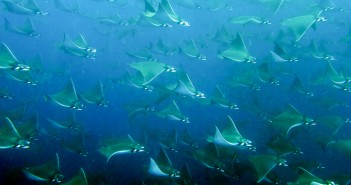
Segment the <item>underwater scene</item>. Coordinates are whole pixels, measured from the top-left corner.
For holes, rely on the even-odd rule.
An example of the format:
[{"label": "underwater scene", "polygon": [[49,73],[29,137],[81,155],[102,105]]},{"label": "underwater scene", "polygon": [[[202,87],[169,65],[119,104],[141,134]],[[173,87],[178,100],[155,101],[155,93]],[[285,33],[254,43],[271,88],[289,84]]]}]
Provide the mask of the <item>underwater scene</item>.
[{"label": "underwater scene", "polygon": [[0,185],[221,185],[284,184],[293,185],[346,185],[351,183],[351,1],[347,0],[0,0]]}]

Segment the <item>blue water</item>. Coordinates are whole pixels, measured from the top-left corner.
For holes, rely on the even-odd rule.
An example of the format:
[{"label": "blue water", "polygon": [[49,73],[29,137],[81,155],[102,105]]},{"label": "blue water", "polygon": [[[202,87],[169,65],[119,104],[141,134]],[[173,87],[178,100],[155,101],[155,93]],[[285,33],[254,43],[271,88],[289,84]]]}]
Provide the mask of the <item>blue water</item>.
[{"label": "blue water", "polygon": [[[253,142],[256,148],[256,152],[238,149],[239,161],[235,167],[238,172],[242,172],[238,179],[226,176],[215,170],[206,167],[187,155],[189,147],[178,143],[178,152],[166,151],[175,168],[180,169],[187,162],[193,180],[198,184],[256,184],[255,171],[248,160],[248,156],[269,153],[266,144],[277,133],[267,120],[282,112],[290,103],[304,115],[317,119],[327,115],[337,115],[345,119],[350,118],[350,110],[348,106],[339,105],[329,110],[314,101],[313,98],[329,98],[346,104],[350,102],[350,93],[335,88],[332,83],[313,85],[313,78],[322,74],[327,62],[313,58],[308,47],[312,39],[318,43],[325,42],[327,50],[337,58],[332,64],[338,72],[343,70],[345,75],[350,74],[350,43],[341,39],[349,34],[351,3],[347,1],[335,0],[335,9],[322,12],[328,21],[316,24],[316,30],[308,29],[303,38],[295,45],[290,43],[283,46],[300,59],[295,63],[278,63],[270,60],[270,67],[274,77],[280,81],[279,86],[261,82],[255,74],[256,84],[261,87],[260,91],[238,86],[234,87],[229,85],[229,81],[233,76],[239,77],[248,69],[256,70],[274,48],[274,42],[280,30],[287,30],[280,22],[292,17],[309,14],[314,4],[318,4],[319,0],[285,1],[276,13],[265,4],[254,0],[245,0],[227,1],[227,6],[214,11],[205,8],[187,7],[175,0],[169,0],[176,13],[189,22],[191,27],[184,27],[174,23],[172,28],[165,28],[148,25],[131,25],[109,26],[100,24],[92,17],[113,16],[117,11],[125,23],[131,18],[140,16],[144,9],[144,1],[119,1],[115,2],[84,0],[79,0],[81,14],[66,12],[56,7],[53,1],[37,0],[38,7],[50,14],[44,16],[38,15],[22,15],[7,11],[4,5],[0,12],[0,42],[5,43],[20,61],[28,60],[38,54],[42,57],[43,63],[48,73],[33,75],[40,82],[35,87],[12,80],[1,74],[0,87],[8,89],[14,99],[0,99],[0,112],[2,117],[8,116],[8,112],[26,104],[25,111],[20,120],[37,113],[40,128],[48,124],[47,119],[61,120],[73,111],[46,101],[44,96],[59,92],[71,78],[78,94],[94,87],[99,81],[104,85],[105,97],[110,103],[106,108],[84,102],[85,108],[80,111],[74,111],[78,122],[82,124],[84,132],[84,150],[88,152],[85,157],[67,150],[61,140],[42,133],[31,145],[29,149],[0,149],[0,185],[31,184],[39,184],[26,178],[21,170],[27,167],[40,165],[53,158],[56,152],[60,157],[61,170],[65,177],[64,182],[72,178],[80,168],[84,169],[90,184],[125,184],[142,184],[143,180],[149,184],[171,184],[173,180],[154,178],[146,173],[150,157],[156,158],[161,148],[155,136],[177,129],[178,135],[186,126],[200,148],[207,144],[207,137],[214,134],[214,124],[223,129],[226,115],[231,116],[241,134]],[[128,112],[125,105],[136,103],[154,103],[158,94],[115,82],[121,79],[129,71],[133,71],[129,64],[140,60],[129,56],[125,53],[142,50],[153,42],[154,46],[160,38],[168,45],[176,48],[184,44],[183,41],[193,39],[201,53],[207,56],[207,61],[202,61],[191,58],[182,53],[171,56],[159,54],[151,50],[152,55],[162,62],[179,69],[183,68],[197,89],[210,98],[217,84],[227,99],[237,104],[240,110],[233,110],[213,105],[203,105],[195,99],[173,96],[164,102],[154,105],[158,111],[174,99],[183,114],[189,117],[190,124],[161,118],[153,114],[138,116],[132,123],[128,121]],[[341,151],[322,147],[318,142],[318,137],[329,138],[327,127],[317,125],[312,127],[298,128],[293,138],[288,138],[304,153],[298,155],[290,154],[285,157],[290,167],[276,167],[271,173],[283,184],[296,181],[298,175],[292,165],[299,162],[321,164],[326,168],[310,170],[321,179],[332,179],[341,184],[347,182],[334,177],[339,175],[351,179],[350,157]],[[98,152],[102,139],[110,136],[123,137],[129,134],[139,141],[143,141],[146,132],[148,153],[114,156],[106,165],[106,158]],[[220,59],[216,54],[228,48],[230,44],[220,43],[210,39],[224,25],[231,34],[240,33],[250,54],[256,58],[256,64],[244,63]],[[60,47],[65,33],[74,39],[79,34],[83,34],[89,45],[97,49],[96,60],[75,56],[64,52]],[[36,38],[20,35],[4,29],[4,16],[14,25],[22,25],[28,16],[32,21],[34,26],[40,37]],[[239,25],[229,23],[227,19],[244,15],[255,15],[270,20],[271,25],[263,25],[251,23]],[[295,74],[299,76],[304,86],[316,95],[312,98],[290,89]],[[163,86],[177,81],[177,75],[163,73],[150,84]],[[331,136],[332,140],[350,140],[351,124],[344,124],[337,134]],[[261,111],[269,118],[264,119],[253,112],[255,97],[258,101]],[[68,75],[58,75],[54,72],[58,67],[69,65]],[[113,34],[127,32],[127,36],[119,38]],[[111,34],[103,34],[96,30],[104,31],[117,30]],[[61,137],[70,139],[68,133],[62,133]],[[209,1],[197,1],[200,6],[205,4]],[[282,69],[286,69],[292,73],[283,74]],[[62,0],[63,3],[70,5],[72,1]],[[225,159],[225,164],[229,166],[233,164]],[[291,38],[291,32],[286,35]]]}]

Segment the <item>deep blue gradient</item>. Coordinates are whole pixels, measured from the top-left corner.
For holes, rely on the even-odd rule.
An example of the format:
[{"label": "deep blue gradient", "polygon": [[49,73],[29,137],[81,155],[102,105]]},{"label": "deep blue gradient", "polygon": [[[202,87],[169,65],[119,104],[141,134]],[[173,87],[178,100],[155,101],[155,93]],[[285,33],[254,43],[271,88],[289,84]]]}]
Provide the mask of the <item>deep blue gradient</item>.
[{"label": "deep blue gradient", "polygon": [[[105,97],[110,103],[106,108],[84,102],[85,110],[75,111],[76,121],[82,124],[84,132],[84,147],[88,154],[84,156],[68,151],[61,140],[42,133],[29,149],[0,149],[0,185],[38,184],[27,179],[21,171],[24,167],[40,165],[54,157],[55,153],[59,154],[61,162],[61,169],[65,177],[64,182],[72,178],[80,168],[84,169],[90,184],[94,185],[102,181],[106,184],[142,184],[143,180],[149,184],[171,184],[171,181],[154,178],[145,172],[149,164],[149,158],[157,156],[160,149],[157,139],[159,135],[169,133],[175,128],[180,133],[186,127],[200,147],[207,144],[207,137],[214,134],[214,126],[223,129],[226,115],[231,116],[241,134],[253,142],[258,151],[238,150],[239,162],[243,169],[236,167],[236,172],[242,172],[239,179],[228,177],[213,169],[206,168],[188,155],[189,147],[179,143],[178,152],[166,150],[175,168],[180,169],[187,163],[194,181],[199,185],[216,184],[256,184],[256,174],[246,156],[271,153],[265,144],[278,134],[267,120],[282,112],[289,103],[303,114],[316,120],[327,115],[337,115],[345,119],[350,118],[350,109],[347,105],[351,100],[349,92],[335,88],[331,82],[320,84],[314,83],[315,77],[321,76],[327,64],[325,60],[314,59],[308,47],[312,39],[319,43],[325,42],[326,49],[338,59],[331,62],[334,68],[346,76],[351,74],[350,56],[350,43],[341,39],[349,34],[351,3],[346,0],[335,0],[336,9],[322,13],[328,21],[316,24],[316,30],[310,28],[299,43],[283,45],[291,54],[298,57],[299,61],[295,63],[278,63],[268,59],[279,31],[284,29],[289,40],[292,36],[279,22],[292,17],[309,14],[313,6],[318,4],[319,0],[286,0],[276,14],[267,6],[257,0],[240,0],[226,1],[233,9],[223,8],[216,11],[207,10],[203,8],[189,8],[179,3],[187,0],[169,0],[176,13],[189,22],[191,26],[185,27],[175,24],[170,28],[134,24],[113,26],[99,24],[95,17],[111,16],[118,13],[125,22],[140,15],[144,10],[144,0],[135,1],[123,0],[115,2],[86,0],[79,0],[81,14],[66,12],[57,8],[52,0],[37,0],[38,7],[50,14],[45,16],[35,15],[21,15],[6,11],[5,5],[0,11],[0,42],[5,43],[20,61],[28,60],[38,54],[42,57],[47,73],[32,75],[40,82],[35,87],[7,78],[4,71],[0,71],[0,88],[7,88],[14,99],[0,99],[0,110],[1,120],[11,112],[26,104],[23,120],[38,112],[39,126],[44,128],[48,123],[47,119],[60,120],[71,114],[72,110],[46,101],[44,96],[59,92],[71,78],[78,94],[94,87],[99,81],[104,85]],[[129,123],[126,105],[138,103],[153,104],[157,99],[157,94],[119,83],[127,72],[135,72],[129,64],[141,61],[129,56],[125,53],[139,51],[151,44],[155,45],[159,39],[174,48],[184,45],[183,41],[193,39],[202,54],[207,55],[207,61],[202,61],[191,58],[182,53],[170,56],[150,51],[159,61],[175,67],[179,72],[182,68],[189,76],[196,88],[210,97],[218,84],[227,99],[237,104],[240,110],[233,110],[213,105],[203,105],[195,99],[173,95],[168,99],[155,106],[158,111],[174,100],[184,115],[188,116],[190,120],[188,124],[161,118],[153,114],[141,115]],[[339,175],[351,179],[350,155],[326,147],[319,143],[319,139],[344,140],[350,139],[351,125],[346,122],[336,135],[328,135],[327,127],[319,125],[294,129],[289,140],[301,150],[303,154],[290,154],[285,157],[289,164],[301,163],[305,165],[319,163],[326,168],[316,169],[312,172],[323,179],[333,179]],[[242,63],[220,59],[216,54],[228,48],[229,44],[219,43],[211,39],[223,25],[234,37],[237,32],[241,34],[250,54],[257,58],[256,64]],[[143,142],[146,132],[148,153],[114,156],[106,165],[106,158],[97,151],[101,145],[101,140],[107,137],[125,137],[128,133],[137,141]],[[229,85],[230,78],[242,76],[247,69],[256,71],[259,65],[268,60],[274,77],[280,81],[279,86],[261,82],[255,74],[255,83],[262,88],[259,92],[246,87]],[[64,33],[73,38],[81,34],[86,38],[88,45],[97,49],[96,60],[71,55],[63,51],[60,45],[64,38]],[[34,26],[40,37],[36,38],[15,34],[4,29],[4,20],[5,16],[14,25],[22,25],[28,16],[32,21]],[[255,15],[270,20],[271,25],[250,24],[242,25],[229,23],[228,18],[243,15]],[[294,168],[277,166],[271,173],[284,183],[297,180],[297,173]],[[156,86],[164,86],[177,82],[177,74],[163,73],[150,83]],[[314,98],[289,89],[295,74],[300,78],[304,87],[314,93]],[[339,105],[327,110],[322,104],[321,98],[329,99]],[[254,113],[255,100],[258,101],[260,111],[269,118],[265,119]],[[66,66],[69,70],[63,75],[58,75],[56,71]],[[61,133],[61,138],[71,139],[69,133]],[[72,4],[71,0],[61,0],[66,4]],[[211,2],[198,0],[199,5]]]}]

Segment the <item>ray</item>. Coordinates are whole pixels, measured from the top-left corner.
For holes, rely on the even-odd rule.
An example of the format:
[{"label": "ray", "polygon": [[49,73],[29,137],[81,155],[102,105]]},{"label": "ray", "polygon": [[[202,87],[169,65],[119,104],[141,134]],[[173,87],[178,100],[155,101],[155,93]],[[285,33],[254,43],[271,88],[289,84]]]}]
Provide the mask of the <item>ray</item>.
[{"label": "ray", "polygon": [[178,152],[177,148],[178,141],[178,137],[176,128],[174,128],[171,133],[164,133],[166,134],[161,133],[157,138],[158,143],[164,148],[168,149],[175,152]]},{"label": "ray", "polygon": [[337,151],[342,153],[349,158],[351,158],[351,140],[343,139],[345,140],[331,141],[326,145],[327,149],[333,149]]},{"label": "ray", "polygon": [[310,172],[303,168],[299,167],[299,175],[298,179],[294,182],[288,184],[294,185],[301,184],[322,185],[335,184],[335,183],[331,181],[323,180],[320,178],[316,176]]},{"label": "ray", "polygon": [[221,146],[230,147],[235,146],[242,149],[246,149],[255,150],[255,147],[253,147],[252,142],[242,136],[236,127],[234,122],[231,117],[227,115],[226,124],[226,125],[225,129],[221,132],[219,130],[217,126],[215,126],[215,131],[216,129],[215,136],[213,137],[209,137],[207,140]]},{"label": "ray", "polygon": [[[151,12],[147,13],[147,16],[144,15],[140,17],[142,18],[140,19],[145,18],[147,22],[154,26],[159,27],[170,28],[174,26],[172,24],[173,22],[168,15],[168,14],[162,6],[160,2],[158,5],[158,7],[156,12],[153,16]],[[150,15],[152,15],[151,17],[147,17]]]},{"label": "ray", "polygon": [[60,141],[61,146],[68,151],[79,155],[82,156],[87,156],[88,153],[86,149],[85,138],[84,132],[79,130],[80,131],[73,132],[64,138]]},{"label": "ray", "polygon": [[18,123],[15,125],[19,134],[26,140],[29,141],[37,140],[38,139],[40,134],[39,131],[40,127],[39,129],[38,113],[35,114],[28,119],[21,121],[23,122]]},{"label": "ray", "polygon": [[156,85],[154,89],[155,93],[156,91],[157,97],[157,98],[155,102],[154,103],[154,104],[158,104],[163,102],[168,99],[169,99],[172,94],[172,91],[166,87],[160,85]]},{"label": "ray", "polygon": [[163,148],[161,147],[160,151],[156,159],[150,158],[150,163],[149,167],[147,171],[150,175],[161,177],[174,178],[178,178],[180,177],[180,173],[178,170],[174,169],[172,164],[167,154]]},{"label": "ray", "polygon": [[8,88],[6,86],[2,88],[0,88],[0,97],[1,99],[5,99],[9,100],[13,99],[13,95],[9,92]]},{"label": "ray", "polygon": [[99,148],[99,152],[107,158],[106,164],[107,163],[108,163],[112,157],[125,154],[129,154],[145,152],[145,147],[136,142],[130,135],[126,135],[128,136],[123,138],[118,139],[114,138],[109,138],[101,141],[101,147]]},{"label": "ray", "polygon": [[230,23],[235,24],[241,24],[245,25],[249,23],[264,24],[271,24],[271,22],[262,18],[263,17],[255,16],[240,16],[236,17],[231,17],[229,20]]},{"label": "ray", "polygon": [[37,85],[38,83],[38,81],[34,79],[33,78],[31,72],[32,71],[19,71],[7,70],[5,73],[6,77],[10,78],[9,79],[24,83],[30,85]]},{"label": "ray", "polygon": [[314,94],[308,90],[303,86],[301,81],[299,77],[295,74],[294,80],[293,81],[291,85],[290,84],[290,89],[295,91],[296,92],[310,96],[314,96]]},{"label": "ray", "polygon": [[135,71],[137,72],[133,74],[132,75],[128,69],[126,73],[121,80],[118,80],[118,83],[125,85],[129,85],[129,86],[137,88],[146,90],[147,91],[151,92],[155,89],[154,88],[153,86],[149,84],[145,84],[144,78],[141,72],[139,71]]},{"label": "ray", "polygon": [[290,56],[286,50],[279,44],[276,42],[274,42],[274,50],[272,51],[270,51],[271,56],[275,62],[297,62],[298,60],[298,58],[294,56]]},{"label": "ray", "polygon": [[168,0],[161,0],[160,7],[162,7],[165,11],[170,19],[174,22],[175,22],[180,25],[183,26],[190,26],[189,22],[188,22],[180,17],[178,14],[176,14],[174,10],[173,9],[173,8]]},{"label": "ray", "polygon": [[316,119],[316,122],[326,127],[328,131],[328,133],[331,133],[332,135],[336,135],[343,125],[350,122],[349,118],[344,118],[338,115],[324,115],[326,116],[322,116]]},{"label": "ray", "polygon": [[0,1],[5,5],[6,10],[13,13],[24,15],[48,15],[48,13],[43,11],[39,8],[34,0],[28,0],[26,4],[21,3],[17,3],[13,1],[9,0],[4,0]]},{"label": "ray", "polygon": [[143,85],[145,85],[149,83],[155,79],[157,77],[164,72],[176,72],[176,70],[175,68],[163,63],[159,62],[154,62],[149,61],[145,62],[141,62],[133,63],[132,62],[131,67],[141,72],[142,75],[144,80],[142,81],[144,81]]},{"label": "ray", "polygon": [[38,37],[40,36],[36,31],[30,18],[27,18],[25,24],[21,26],[18,26],[18,27],[11,24],[6,17],[4,17],[5,23],[5,28],[6,30],[17,34],[22,35],[33,37]]},{"label": "ray", "polygon": [[281,132],[283,136],[288,136],[290,131],[294,128],[298,126],[307,125],[315,125],[313,118],[307,117],[302,114],[294,107],[290,104],[289,104],[285,110],[281,113],[271,119],[270,122],[271,125],[280,132]]},{"label": "ray", "polygon": [[144,116],[151,113],[155,110],[155,107],[151,105],[147,104],[140,103],[136,103],[134,104],[128,104],[124,105],[124,108],[127,109],[128,113],[128,122],[131,122],[138,117],[144,115]]},{"label": "ray", "polygon": [[25,64],[29,66],[30,66],[31,70],[37,72],[35,73],[43,74],[47,72],[46,68],[44,67],[43,62],[41,55],[37,54],[36,56],[30,59],[25,61]]},{"label": "ray", "polygon": [[59,123],[56,122],[48,119],[49,124],[47,124],[41,125],[39,130],[41,135],[49,136],[50,137],[55,139],[56,140],[60,140],[62,138],[62,134],[65,133],[67,133],[62,129],[66,129],[67,128],[59,127],[58,128]]},{"label": "ray", "polygon": [[201,54],[199,50],[198,49],[198,48],[193,40],[193,39],[188,40],[190,41],[184,41],[185,45],[182,47],[180,47],[180,50],[188,56],[192,58],[194,58],[200,60],[207,60],[207,57],[205,55]]},{"label": "ray", "polygon": [[76,117],[74,112],[71,112],[67,117],[62,120],[56,121],[58,120],[53,120],[49,118],[46,119],[56,128],[61,129],[70,129],[80,131],[82,126],[76,121]]},{"label": "ray", "polygon": [[62,90],[55,94],[51,95],[47,95],[47,98],[55,103],[60,106],[73,109],[76,110],[82,110],[84,106],[83,105],[79,100],[77,96],[74,84],[72,79],[70,79],[66,85]]},{"label": "ray", "polygon": [[251,56],[244,43],[242,37],[238,32],[235,39],[231,44],[231,46],[227,49],[223,51],[219,52],[218,57],[221,59],[228,59],[236,62],[240,62],[255,63],[255,57]]},{"label": "ray", "polygon": [[29,148],[29,146],[30,142],[24,139],[19,133],[17,129],[10,119],[11,118],[6,117],[2,119],[0,127],[0,149],[17,148]]},{"label": "ray", "polygon": [[336,58],[328,53],[327,50],[324,45],[323,42],[321,43],[319,47],[318,48],[314,40],[312,40],[309,47],[310,47],[311,52],[313,57],[317,59],[327,60],[328,61],[332,61],[336,60]]},{"label": "ray", "polygon": [[239,75],[233,75],[228,81],[228,85],[232,87],[238,87],[238,86],[242,87],[246,87],[252,90],[258,91],[260,90],[260,86],[258,84],[258,78],[257,71],[250,68],[251,69],[248,69],[241,71]]},{"label": "ray", "polygon": [[313,96],[315,97],[310,98],[311,102],[319,106],[324,109],[329,111],[336,107],[341,106],[339,107],[348,108],[350,107],[348,103],[338,97],[332,96],[317,96],[319,97]]},{"label": "ray", "polygon": [[82,34],[79,34],[77,38],[74,40],[73,40],[66,34],[64,34],[64,38],[63,42],[60,46],[64,51],[72,55],[76,56],[83,57],[91,59],[95,59],[97,50],[96,49],[89,46],[85,38]]},{"label": "ray", "polygon": [[125,21],[124,22],[118,13],[117,13],[113,16],[104,17],[100,17],[94,18],[101,24],[112,26],[125,26],[129,25],[129,23]]},{"label": "ray", "polygon": [[54,0],[55,6],[57,8],[63,11],[67,12],[80,14],[81,13],[80,10],[80,6],[78,1],[77,0],[73,1],[69,1],[73,3],[71,3],[68,5],[64,4],[61,0]]},{"label": "ray", "polygon": [[26,101],[28,102],[23,102],[18,106],[15,108],[14,108],[7,110],[1,111],[0,113],[2,117],[7,117],[11,120],[15,122],[19,122],[22,121],[25,116],[27,109],[27,104],[31,101]]},{"label": "ray", "polygon": [[283,159],[276,157],[277,156],[267,155],[262,154],[260,155],[251,156],[250,155],[249,160],[253,165],[256,171],[257,175],[257,183],[259,183],[263,181],[266,177],[270,171],[271,171],[278,165],[282,165],[286,166],[286,161]]},{"label": "ray", "polygon": [[180,79],[179,79],[177,84],[176,84],[175,88],[171,88],[171,90],[172,90],[178,94],[186,97],[197,98],[206,98],[205,94],[197,90],[196,89],[194,86],[187,73],[183,72],[181,72],[180,75]]},{"label": "ray", "polygon": [[80,168],[79,172],[71,179],[67,182],[61,184],[63,185],[88,185],[88,182],[85,172],[83,168]]},{"label": "ray", "polygon": [[146,18],[147,22],[154,26],[159,27],[169,28],[173,27],[171,23],[169,23],[166,21],[160,20],[158,17],[160,16],[155,17],[157,16],[149,18]]},{"label": "ray", "polygon": [[234,9],[226,2],[228,1],[222,0],[205,0],[200,2],[198,2],[197,7],[200,9],[202,9],[213,12],[215,11],[226,10],[231,11]]},{"label": "ray", "polygon": [[101,83],[102,82],[98,82],[98,84],[93,88],[80,94],[80,98],[81,97],[86,101],[89,103],[104,107],[107,107],[109,103],[105,98],[104,96],[103,87]]},{"label": "ray", "polygon": [[174,88],[175,89],[171,89],[174,91],[179,95],[186,97],[190,97],[195,98],[195,94],[192,87],[194,86],[186,86],[186,85],[183,81],[179,80],[178,81],[178,82]]},{"label": "ray", "polygon": [[31,180],[38,182],[55,183],[61,183],[63,176],[60,169],[60,161],[59,156],[56,152],[55,159],[46,162],[42,164],[37,166],[27,167],[22,170],[26,177]]},{"label": "ray", "polygon": [[272,74],[269,68],[269,64],[268,62],[264,62],[262,63],[258,66],[257,72],[259,77],[259,78],[262,82],[271,84],[276,85],[280,85],[279,80],[276,79]]},{"label": "ray", "polygon": [[153,176],[162,177],[169,177],[169,174],[166,173],[162,171],[153,158],[150,158],[150,163],[148,168],[147,173],[153,175]]},{"label": "ray", "polygon": [[267,143],[267,147],[271,150],[277,155],[280,156],[284,156],[288,154],[294,154],[298,153],[302,154],[302,153],[298,147],[296,146],[291,142],[285,138],[281,136],[278,136],[273,138]]},{"label": "ray", "polygon": [[169,174],[171,174],[178,175],[179,178],[179,172],[180,171],[173,169],[172,163],[167,154],[165,150],[161,146],[161,148],[157,157],[156,160],[157,163],[160,168],[161,169]]},{"label": "ray", "polygon": [[144,12],[141,13],[146,17],[150,17],[150,18],[156,15],[157,11],[157,9],[155,9],[153,5],[147,0],[144,0],[144,3],[145,7]]},{"label": "ray", "polygon": [[185,163],[185,164],[182,168],[180,172],[181,178],[182,176],[181,181],[182,181],[184,185],[195,185],[196,183],[193,179],[192,177],[187,163]]},{"label": "ray", "polygon": [[210,39],[223,44],[230,44],[235,40],[235,36],[232,35],[227,29],[224,25],[219,29],[218,29],[215,35],[211,37],[210,38]]},{"label": "ray", "polygon": [[250,102],[248,101],[246,105],[244,105],[246,109],[247,109],[253,114],[257,116],[261,119],[264,120],[268,120],[267,113],[265,109],[264,109],[262,104],[260,100],[261,97],[255,92],[254,93],[252,97],[252,101]]},{"label": "ray", "polygon": [[193,147],[198,147],[198,145],[195,140],[190,134],[188,128],[189,127],[184,127],[184,128],[179,137],[180,137],[180,142],[186,145]]},{"label": "ray", "polygon": [[293,17],[282,21],[281,24],[289,28],[293,31],[295,38],[294,42],[299,42],[305,34],[309,28],[313,26],[316,22],[326,21],[326,19],[325,18],[320,16],[320,14],[323,12],[321,11],[316,15],[305,15]]},{"label": "ray", "polygon": [[174,100],[173,99],[171,104],[170,104],[165,108],[159,111],[155,112],[156,115],[162,118],[165,118],[176,121],[180,121],[184,123],[190,123],[189,118],[183,115],[183,114],[178,107]]},{"label": "ray", "polygon": [[153,56],[147,48],[142,48],[144,49],[134,51],[130,51],[126,52],[127,55],[134,58],[143,60],[148,61],[153,61],[155,62],[159,60]]},{"label": "ray", "polygon": [[[349,78],[350,77],[345,77],[346,80],[348,80],[344,83],[340,84],[334,83],[334,84],[333,86],[338,89],[342,91],[349,92],[350,94],[351,90],[351,84]],[[344,76],[343,74],[342,76]]]},{"label": "ray", "polygon": [[172,48],[165,44],[161,38],[160,38],[156,44],[156,46],[152,48],[157,51],[156,52],[166,55],[170,55],[171,56],[176,55],[179,51],[179,49],[177,48]]},{"label": "ray", "polygon": [[223,172],[224,166],[224,164],[218,159],[220,159],[218,150],[217,146],[213,143],[210,142],[203,147],[195,149],[191,151],[191,157],[202,165],[208,168],[217,170]]},{"label": "ray", "polygon": [[331,61],[327,61],[327,65],[325,71],[326,74],[329,79],[335,84],[343,84],[348,81],[345,80],[347,80],[342,73],[337,72],[333,66],[330,62]]},{"label": "ray", "polygon": [[0,45],[0,69],[10,69],[16,71],[26,71],[30,70],[30,67],[24,64],[19,63],[18,59],[16,57],[8,47],[6,44],[2,43]]},{"label": "ray", "polygon": [[273,14],[276,14],[278,12],[285,0],[257,0],[260,2],[265,4],[270,7],[273,11]]}]

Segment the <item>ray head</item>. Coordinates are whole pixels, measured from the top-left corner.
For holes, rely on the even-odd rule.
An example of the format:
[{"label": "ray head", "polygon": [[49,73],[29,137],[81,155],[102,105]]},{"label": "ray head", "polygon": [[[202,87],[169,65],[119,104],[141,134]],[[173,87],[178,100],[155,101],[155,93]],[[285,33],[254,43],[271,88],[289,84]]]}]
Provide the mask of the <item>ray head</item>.
[{"label": "ray head", "polygon": [[153,106],[147,106],[146,108],[145,106],[145,111],[150,112],[151,112],[155,111],[155,107]]},{"label": "ray head", "polygon": [[35,14],[38,15],[48,15],[50,13],[41,11],[36,11]]},{"label": "ray head", "polygon": [[32,81],[28,80],[30,81],[27,81],[24,83],[35,86],[36,85],[38,85],[38,81],[34,80]]},{"label": "ray head", "polygon": [[30,141],[23,139],[21,139],[21,140],[17,142],[19,143],[12,148],[17,148],[26,149],[30,147],[29,145],[31,144]]},{"label": "ray head", "polygon": [[287,165],[288,167],[287,160],[280,158],[278,162],[278,166],[282,166],[287,167]]},{"label": "ray head", "polygon": [[297,57],[293,57],[288,60],[290,62],[294,62],[294,63],[299,61]]},{"label": "ray head", "polygon": [[174,67],[166,66],[165,69],[166,72],[172,72],[172,73],[176,72],[176,69]]},{"label": "ray head", "polygon": [[75,110],[83,110],[84,106],[80,101],[76,101],[74,103],[73,101],[73,105],[69,108],[71,108]]},{"label": "ray head", "polygon": [[10,100],[14,98],[13,97],[9,95],[2,95],[1,97],[0,95],[1,98]]},{"label": "ray head", "polygon": [[50,179],[50,182],[53,184],[61,184],[63,179],[64,179],[64,177],[60,172],[56,172],[55,175],[54,173]]},{"label": "ray head", "polygon": [[271,25],[272,23],[270,21],[266,20],[261,22],[263,23],[261,24],[267,25]]},{"label": "ray head", "polygon": [[160,27],[164,27],[168,28],[173,27],[172,25],[167,23],[164,23],[160,25]]},{"label": "ray head", "polygon": [[19,64],[17,64],[11,68],[13,69],[11,70],[18,71],[29,71],[31,69],[30,66],[23,64],[17,63]]},{"label": "ray head", "polygon": [[190,123],[189,119],[190,118],[186,117],[182,119],[181,118],[181,122],[186,123]]},{"label": "ray head", "polygon": [[333,61],[337,60],[336,59],[334,56],[328,55],[324,57],[324,60]]},{"label": "ray head", "polygon": [[269,83],[274,85],[279,86],[280,84],[279,80],[277,80],[273,78],[274,79],[270,79],[269,82]]},{"label": "ray head", "polygon": [[201,60],[205,60],[203,61],[207,60],[207,57],[203,55],[200,55],[196,57],[198,58],[196,59]]},{"label": "ray head", "polygon": [[250,56],[246,59],[245,60],[246,63],[251,63],[255,64],[256,62],[256,57]]},{"label": "ray head", "polygon": [[199,91],[198,90],[195,94],[196,99],[197,98],[201,98],[202,99],[206,98],[205,94]]},{"label": "ray head", "polygon": [[84,157],[86,157],[87,156],[89,152],[87,150],[81,149],[78,151],[77,150],[78,155]]},{"label": "ray head", "polygon": [[141,144],[136,144],[136,145],[132,147],[131,152],[132,153],[137,153],[146,152],[146,151],[145,147],[140,145]]},{"label": "ray head", "polygon": [[303,119],[303,125],[312,125],[312,126],[316,125],[316,123],[314,119],[306,116],[304,116]]},{"label": "ray head", "polygon": [[98,101],[98,106],[107,107],[108,107],[109,103],[109,101],[103,98],[102,99]]},{"label": "ray head", "polygon": [[154,91],[154,87],[152,86],[153,85],[147,84],[143,86],[143,89],[149,92],[153,92]]},{"label": "ray head", "polygon": [[181,176],[181,175],[180,171],[177,170],[173,170],[173,172],[169,174],[169,177],[172,178],[180,178]]},{"label": "ray head", "polygon": [[317,18],[316,21],[317,22],[326,22],[327,20],[328,19],[322,16],[321,16]]},{"label": "ray head", "polygon": [[238,110],[239,109],[238,105],[234,104],[230,104],[229,109],[233,109]]},{"label": "ray head", "polygon": [[253,147],[253,142],[247,139],[243,139],[243,140],[239,145],[250,148],[251,147]]},{"label": "ray head", "polygon": [[94,48],[89,47],[87,48],[86,49],[87,52],[96,53],[98,51]]},{"label": "ray head", "polygon": [[180,24],[178,25],[189,27],[190,25],[190,23],[184,20],[181,21],[177,23]]}]

